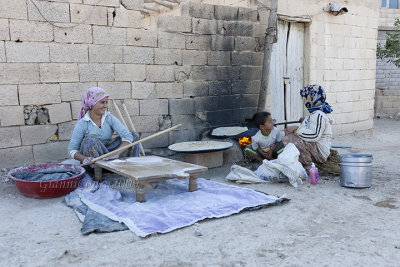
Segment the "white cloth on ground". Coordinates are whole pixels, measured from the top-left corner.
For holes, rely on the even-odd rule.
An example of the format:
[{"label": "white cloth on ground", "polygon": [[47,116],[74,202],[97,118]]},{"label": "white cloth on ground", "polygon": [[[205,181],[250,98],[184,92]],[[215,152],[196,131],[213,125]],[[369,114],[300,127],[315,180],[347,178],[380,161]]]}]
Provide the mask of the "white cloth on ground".
[{"label": "white cloth on ground", "polygon": [[231,172],[226,176],[226,180],[233,181],[237,183],[262,183],[268,181],[276,181],[284,179],[289,179],[289,181],[294,187],[298,187],[299,184],[302,184],[302,179],[307,179],[307,174],[301,163],[298,161],[300,153],[293,143],[289,143],[281,154],[279,154],[278,159],[272,160],[271,161],[265,160],[263,162],[258,168],[255,172],[243,167],[234,164],[231,168]]}]

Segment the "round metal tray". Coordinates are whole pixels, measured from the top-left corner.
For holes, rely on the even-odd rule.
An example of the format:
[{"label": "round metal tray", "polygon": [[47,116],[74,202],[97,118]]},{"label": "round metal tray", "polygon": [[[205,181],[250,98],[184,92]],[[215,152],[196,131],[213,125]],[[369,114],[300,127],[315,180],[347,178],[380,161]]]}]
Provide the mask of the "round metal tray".
[{"label": "round metal tray", "polygon": [[225,150],[232,147],[234,145],[233,144],[229,142],[213,141],[191,141],[187,142],[182,142],[171,145],[167,148],[175,152],[186,153],[200,153],[213,152],[218,151]]}]

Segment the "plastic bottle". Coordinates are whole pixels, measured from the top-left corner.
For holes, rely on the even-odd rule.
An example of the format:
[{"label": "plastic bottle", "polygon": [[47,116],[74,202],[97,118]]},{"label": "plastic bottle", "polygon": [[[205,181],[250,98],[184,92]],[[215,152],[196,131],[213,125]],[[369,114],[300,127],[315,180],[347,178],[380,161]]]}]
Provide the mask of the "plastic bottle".
[{"label": "plastic bottle", "polygon": [[317,184],[319,180],[319,176],[318,169],[316,168],[314,163],[312,163],[312,166],[309,172],[310,176],[311,184]]}]

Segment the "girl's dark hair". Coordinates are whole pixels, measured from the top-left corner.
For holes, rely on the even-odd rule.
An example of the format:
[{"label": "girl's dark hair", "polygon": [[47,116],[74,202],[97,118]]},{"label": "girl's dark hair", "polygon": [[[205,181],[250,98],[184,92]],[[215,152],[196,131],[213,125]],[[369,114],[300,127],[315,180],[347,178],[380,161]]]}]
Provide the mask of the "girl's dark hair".
[{"label": "girl's dark hair", "polygon": [[261,124],[262,125],[263,125],[268,117],[271,116],[271,113],[267,112],[258,112],[253,116],[252,120],[255,125],[259,128]]}]

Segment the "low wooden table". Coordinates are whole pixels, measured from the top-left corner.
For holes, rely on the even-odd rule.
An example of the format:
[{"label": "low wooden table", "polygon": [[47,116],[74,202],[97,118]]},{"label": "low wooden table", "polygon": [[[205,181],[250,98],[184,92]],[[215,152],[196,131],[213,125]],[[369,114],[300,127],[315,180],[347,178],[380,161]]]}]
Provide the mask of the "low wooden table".
[{"label": "low wooden table", "polygon": [[[135,184],[136,190],[136,202],[146,202],[145,191],[145,184],[147,183],[172,179],[189,179],[189,192],[197,191],[197,177],[201,174],[207,171],[207,167],[197,165],[155,156],[144,156],[139,158],[123,158],[118,161],[108,161],[100,160],[95,163],[95,181],[101,180],[102,176],[102,170],[103,168],[128,178]],[[128,161],[132,159],[133,162]]]}]

